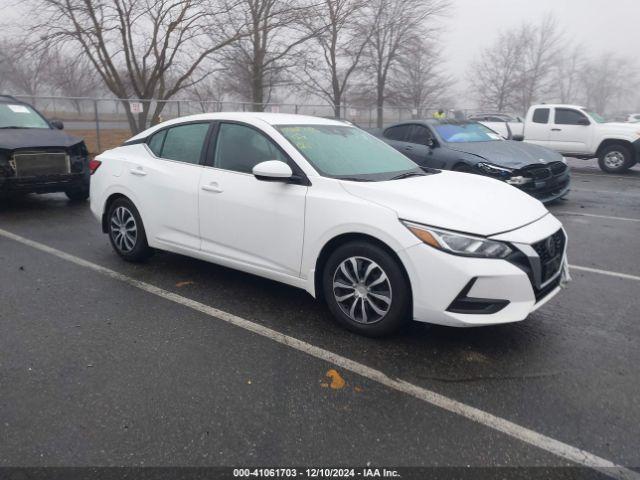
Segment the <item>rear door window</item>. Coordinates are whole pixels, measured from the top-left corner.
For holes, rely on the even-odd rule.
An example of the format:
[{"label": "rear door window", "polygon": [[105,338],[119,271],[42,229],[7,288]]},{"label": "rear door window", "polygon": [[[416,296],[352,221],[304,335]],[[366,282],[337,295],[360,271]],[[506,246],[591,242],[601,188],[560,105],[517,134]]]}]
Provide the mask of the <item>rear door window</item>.
[{"label": "rear door window", "polygon": [[428,144],[432,137],[430,132],[428,128],[422,125],[412,125],[409,134],[408,141],[415,144],[424,145]]},{"label": "rear door window", "polygon": [[547,124],[549,120],[550,113],[550,109],[548,108],[539,108],[534,111],[533,118],[533,122],[536,123],[543,124]]},{"label": "rear door window", "polygon": [[156,156],[166,159],[192,164],[200,164],[202,152],[210,125],[207,121],[207,123],[195,123],[175,126],[168,129],[153,136],[148,143],[149,148],[153,151]]},{"label": "rear door window", "polygon": [[406,141],[409,126],[401,125],[399,126],[391,127],[384,131],[384,137],[392,140],[401,141]]}]

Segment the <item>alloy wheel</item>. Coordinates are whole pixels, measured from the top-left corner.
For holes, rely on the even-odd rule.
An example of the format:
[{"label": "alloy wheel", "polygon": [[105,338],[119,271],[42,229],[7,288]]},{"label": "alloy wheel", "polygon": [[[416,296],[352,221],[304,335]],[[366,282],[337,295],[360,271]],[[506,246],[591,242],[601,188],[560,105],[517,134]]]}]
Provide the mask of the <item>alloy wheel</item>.
[{"label": "alloy wheel", "polygon": [[333,292],[335,300],[345,315],[355,322],[363,324],[372,324],[381,321],[389,311],[392,303],[392,288],[386,272],[376,263],[368,258],[360,257],[349,257],[339,264],[333,275]]},{"label": "alloy wheel", "polygon": [[128,253],[132,251],[136,244],[137,240],[137,227],[135,218],[130,210],[123,206],[118,206],[113,212],[110,221],[110,225],[111,235],[115,245],[122,253]]},{"label": "alloy wheel", "polygon": [[608,168],[615,169],[619,168],[623,166],[625,162],[625,158],[622,152],[617,151],[613,151],[608,153],[604,157],[604,163]]}]

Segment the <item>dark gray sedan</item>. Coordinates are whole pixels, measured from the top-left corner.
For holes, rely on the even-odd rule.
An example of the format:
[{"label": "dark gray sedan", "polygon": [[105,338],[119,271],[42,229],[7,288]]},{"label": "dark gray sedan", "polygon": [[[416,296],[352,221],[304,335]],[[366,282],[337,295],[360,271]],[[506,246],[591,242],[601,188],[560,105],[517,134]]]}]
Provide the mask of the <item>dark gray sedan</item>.
[{"label": "dark gray sedan", "polygon": [[500,135],[479,123],[471,121],[430,120],[418,120],[396,124],[385,129],[382,134],[382,139],[423,167],[452,170],[489,176],[506,182],[519,188],[545,203],[564,197],[570,190],[570,172],[565,160],[559,153],[542,147],[517,141],[505,140]]}]

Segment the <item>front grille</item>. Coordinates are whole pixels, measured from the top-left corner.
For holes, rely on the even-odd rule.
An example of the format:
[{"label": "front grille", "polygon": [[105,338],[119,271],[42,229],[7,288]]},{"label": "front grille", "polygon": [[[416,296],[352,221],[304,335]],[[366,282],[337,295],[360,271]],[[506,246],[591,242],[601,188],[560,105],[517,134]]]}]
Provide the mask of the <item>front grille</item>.
[{"label": "front grille", "polygon": [[568,166],[562,162],[554,162],[548,165],[553,175],[559,175],[565,173],[568,168]]},{"label": "front grille", "polygon": [[563,231],[559,229],[556,233],[545,239],[532,245],[532,246],[540,258],[542,272],[541,273],[541,282],[544,284],[557,273],[561,267],[566,239]]},{"label": "front grille", "polygon": [[68,154],[61,152],[23,152],[14,154],[12,159],[11,164],[15,171],[15,176],[19,178],[26,177],[34,177],[51,175],[70,174],[70,164]]},{"label": "front grille", "polygon": [[539,258],[540,266],[540,284],[537,283],[535,277],[533,260],[517,249],[506,259],[526,273],[532,285],[536,300],[539,301],[546,296],[560,284],[561,278],[559,274],[562,264],[566,243],[566,237],[562,229],[560,229],[552,235],[532,245],[532,246]]},{"label": "front grille", "polygon": [[542,165],[530,165],[521,169],[522,174],[523,176],[531,178],[535,180],[543,180],[552,177],[551,169],[546,166]]}]

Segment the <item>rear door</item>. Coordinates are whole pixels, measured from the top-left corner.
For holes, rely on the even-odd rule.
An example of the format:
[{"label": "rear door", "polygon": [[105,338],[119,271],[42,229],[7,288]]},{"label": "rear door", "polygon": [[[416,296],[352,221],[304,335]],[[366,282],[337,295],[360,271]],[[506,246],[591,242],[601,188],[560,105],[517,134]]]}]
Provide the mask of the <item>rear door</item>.
[{"label": "rear door", "polygon": [[407,124],[388,127],[383,133],[383,137],[386,142],[402,153],[408,156],[413,148],[413,145],[408,141],[411,125]]},{"label": "rear door", "polygon": [[198,187],[203,168],[203,148],[211,126],[210,122],[193,122],[173,126],[159,131],[152,136],[144,146],[145,152],[126,159],[123,174],[128,177],[127,184],[135,194],[149,240],[153,245],[162,244],[167,246],[193,250],[198,250],[200,246],[198,214]]},{"label": "rear door", "polygon": [[525,134],[525,141],[529,143],[537,144],[542,146],[549,147],[551,123],[551,107],[538,107],[532,113],[531,118],[527,119]]},{"label": "rear door", "polygon": [[417,124],[412,124],[408,134],[408,142],[410,148],[406,149],[404,153],[421,166],[426,167],[437,168],[439,167],[438,162],[435,161],[434,156],[435,141],[430,130],[425,126]]}]

